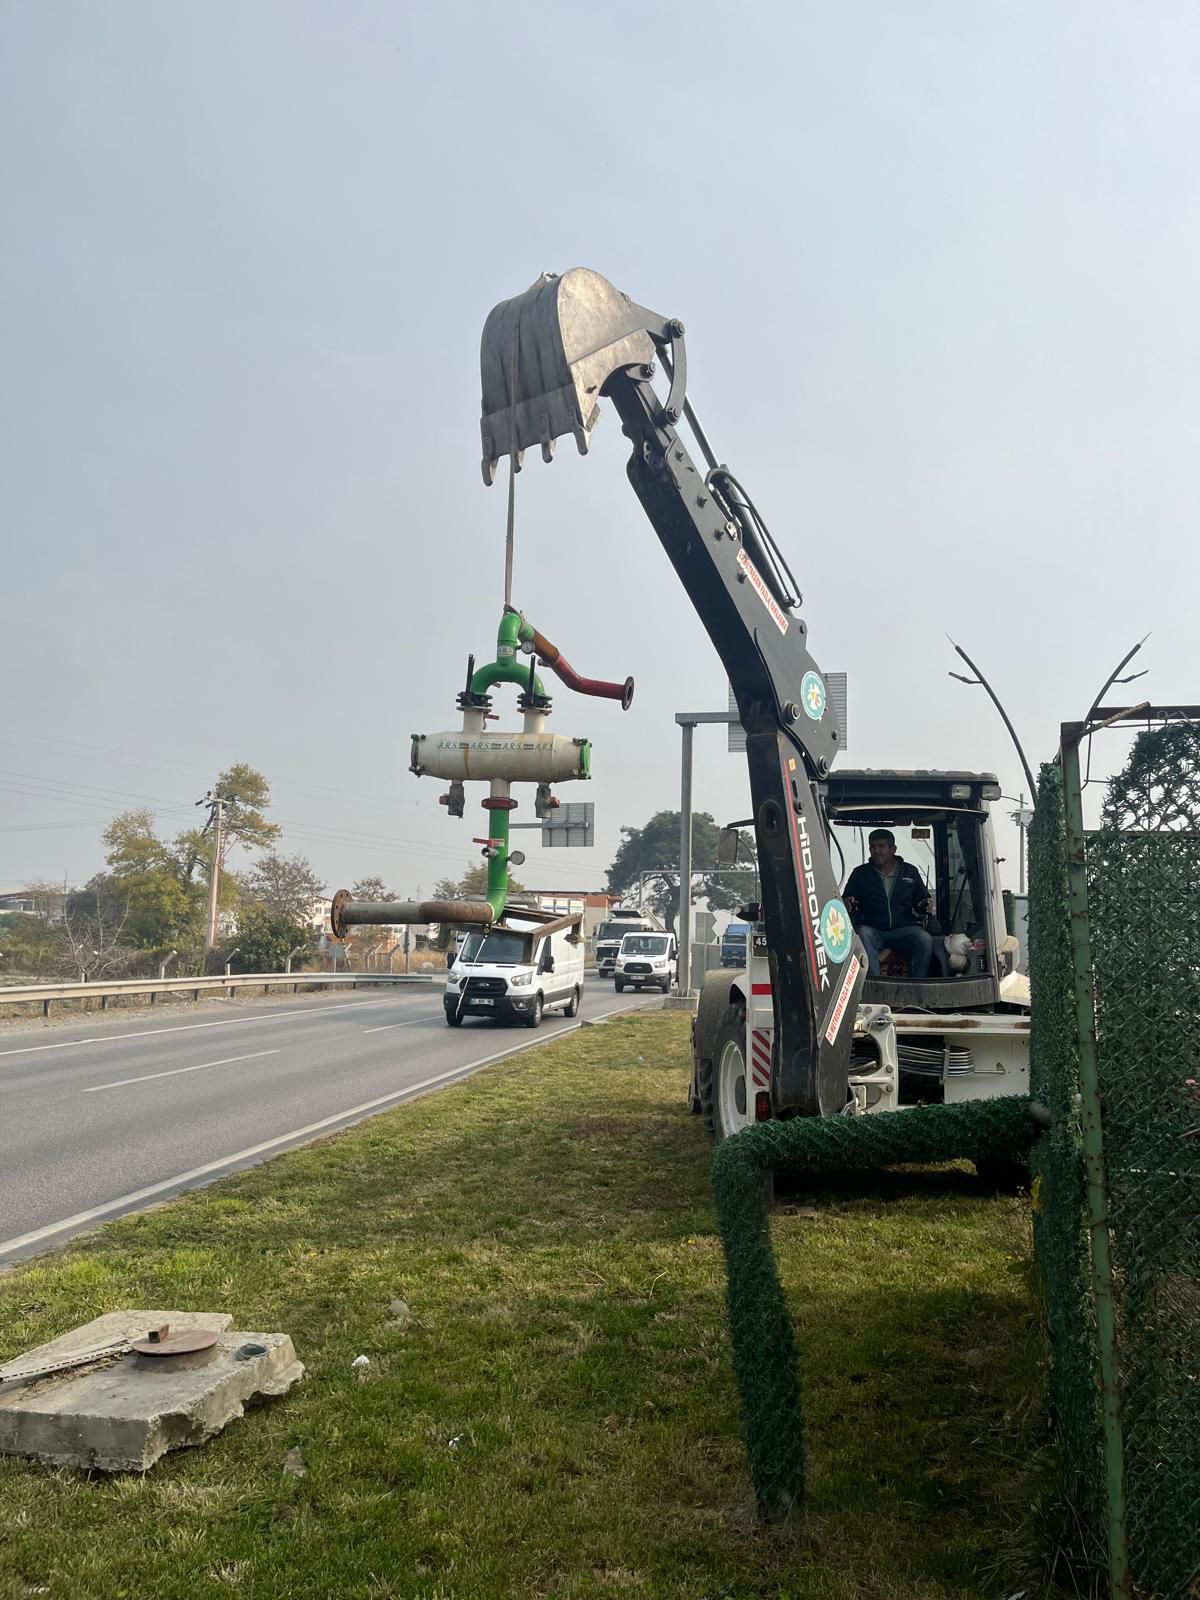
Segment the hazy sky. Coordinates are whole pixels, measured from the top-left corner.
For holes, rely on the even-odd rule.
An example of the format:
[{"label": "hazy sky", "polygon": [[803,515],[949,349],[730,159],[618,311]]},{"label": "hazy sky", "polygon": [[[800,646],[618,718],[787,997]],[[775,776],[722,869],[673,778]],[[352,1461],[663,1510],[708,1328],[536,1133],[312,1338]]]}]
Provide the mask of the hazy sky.
[{"label": "hazy sky", "polygon": [[[37,877],[84,879],[102,865],[101,827],[124,806],[149,803],[173,831],[222,767],[242,759],[268,774],[287,849],[306,853],[331,889],[373,872],[409,895],[476,859],[480,789],[460,822],[436,804],[443,784],[407,773],[409,733],[453,727],[468,650],[489,658],[502,598],[504,485],[485,491],[479,473],[479,337],[487,311],[547,269],[595,266],[642,303],[686,321],[692,398],[717,450],[753,492],[800,579],[815,659],[850,674],[851,764],[992,768],[1014,794],[1021,774],[982,692],[951,682],[948,631],[978,657],[1007,700],[1035,761],[1052,753],[1059,721],[1080,715],[1124,648],[1149,629],[1147,693],[1197,701],[1197,537],[1200,13],[1193,4],[1016,3],[458,5],[0,0],[0,527],[5,685],[0,771],[0,889]],[[678,804],[677,711],[724,705],[721,667],[623,476],[624,442],[610,409],[585,460],[566,442],[551,468],[530,457],[519,481],[515,600],[586,675],[638,678],[634,710],[557,693],[551,729],[593,738],[595,781],[559,792],[597,805],[596,849],[529,853],[528,884],[600,886],[621,827]],[[746,814],[745,768],[711,728],[697,736],[696,805],[721,819]]]}]

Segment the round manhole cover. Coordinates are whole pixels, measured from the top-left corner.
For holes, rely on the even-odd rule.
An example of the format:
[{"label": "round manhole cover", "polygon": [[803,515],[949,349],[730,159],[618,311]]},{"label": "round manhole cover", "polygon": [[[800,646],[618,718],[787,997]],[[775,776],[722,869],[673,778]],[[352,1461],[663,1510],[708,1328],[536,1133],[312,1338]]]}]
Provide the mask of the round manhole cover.
[{"label": "round manhole cover", "polygon": [[195,1353],[210,1349],[217,1343],[218,1330],[197,1328],[173,1332],[167,1331],[159,1335],[150,1335],[143,1339],[133,1342],[132,1349],[137,1353],[144,1356],[168,1357]]}]

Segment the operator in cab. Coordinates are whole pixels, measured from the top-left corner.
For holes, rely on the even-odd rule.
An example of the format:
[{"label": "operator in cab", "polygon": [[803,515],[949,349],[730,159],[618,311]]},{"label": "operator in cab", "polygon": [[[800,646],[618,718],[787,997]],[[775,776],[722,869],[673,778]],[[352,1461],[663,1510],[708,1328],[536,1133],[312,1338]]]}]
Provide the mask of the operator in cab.
[{"label": "operator in cab", "polygon": [[882,828],[871,831],[868,841],[870,861],[856,867],[845,885],[844,900],[867,953],[869,975],[880,977],[879,956],[886,949],[908,956],[910,978],[917,980],[928,977],[934,940],[919,921],[931,909],[929,890],[917,869],[897,854],[894,834]]}]

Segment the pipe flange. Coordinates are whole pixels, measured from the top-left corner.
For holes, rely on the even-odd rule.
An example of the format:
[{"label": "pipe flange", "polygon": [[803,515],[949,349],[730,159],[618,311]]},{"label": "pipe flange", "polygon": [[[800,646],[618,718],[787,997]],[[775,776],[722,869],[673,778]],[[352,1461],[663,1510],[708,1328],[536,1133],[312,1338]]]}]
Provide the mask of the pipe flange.
[{"label": "pipe flange", "polygon": [[331,905],[330,918],[331,930],[334,938],[340,941],[346,937],[347,926],[342,920],[346,908],[352,901],[352,896],[349,890],[343,889],[336,892]]}]

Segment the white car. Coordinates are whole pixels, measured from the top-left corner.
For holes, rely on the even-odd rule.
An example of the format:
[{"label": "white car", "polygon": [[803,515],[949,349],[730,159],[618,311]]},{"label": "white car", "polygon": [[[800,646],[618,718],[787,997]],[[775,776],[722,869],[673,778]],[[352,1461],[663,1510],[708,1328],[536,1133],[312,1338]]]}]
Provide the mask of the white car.
[{"label": "white car", "polygon": [[614,970],[614,985],[618,993],[629,987],[638,988],[659,988],[664,994],[668,993],[675,979],[677,954],[676,942],[673,934],[640,932],[626,934],[622,940]]}]

